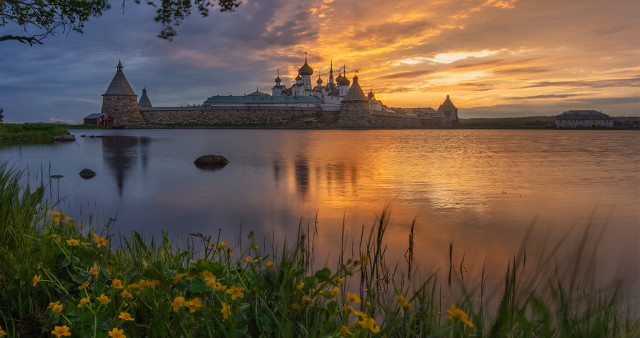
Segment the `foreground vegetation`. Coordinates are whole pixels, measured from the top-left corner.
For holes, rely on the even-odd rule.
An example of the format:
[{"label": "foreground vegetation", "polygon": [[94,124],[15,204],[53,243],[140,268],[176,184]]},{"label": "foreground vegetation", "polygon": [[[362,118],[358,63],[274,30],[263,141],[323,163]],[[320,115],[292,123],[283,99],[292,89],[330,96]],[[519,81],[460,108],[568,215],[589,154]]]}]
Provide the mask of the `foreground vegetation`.
[{"label": "foreground vegetation", "polygon": [[[166,236],[145,242],[139,234],[121,237],[117,248],[107,226],[103,232],[75,222],[43,201],[44,184],[21,184],[21,174],[0,166],[0,336],[145,337],[269,336],[286,337],[312,336],[331,337],[351,336],[424,337],[432,336],[459,337],[469,336],[514,337],[638,337],[640,322],[624,304],[616,287],[584,292],[577,267],[581,265],[582,247],[572,260],[575,264],[564,267],[553,267],[526,277],[526,255],[518,253],[508,266],[494,307],[490,305],[484,273],[475,287],[463,281],[462,268],[450,270],[449,282],[442,285],[436,275],[421,279],[400,276],[398,267],[387,263],[384,240],[388,216],[385,210],[369,231],[363,227],[358,254],[353,257],[340,256],[336,268],[311,269],[314,256],[313,236],[299,234],[295,243],[284,243],[282,252],[260,248],[248,234],[248,246],[233,246],[223,238],[193,234],[183,247]],[[413,265],[413,234],[411,230],[407,253],[407,267],[410,272]],[[457,290],[453,302],[442,304],[442,289]]]},{"label": "foreground vegetation", "polygon": [[37,124],[6,124],[0,123],[0,143],[49,143],[53,142],[54,135],[69,134],[68,129],[63,125],[35,123]]}]

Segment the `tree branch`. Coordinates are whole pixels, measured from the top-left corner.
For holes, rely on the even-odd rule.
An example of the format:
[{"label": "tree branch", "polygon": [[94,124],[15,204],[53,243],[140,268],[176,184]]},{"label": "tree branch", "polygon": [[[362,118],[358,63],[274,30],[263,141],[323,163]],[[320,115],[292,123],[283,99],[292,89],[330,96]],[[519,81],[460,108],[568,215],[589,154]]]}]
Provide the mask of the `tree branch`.
[{"label": "tree branch", "polygon": [[14,40],[18,41],[22,43],[28,43],[31,47],[35,44],[43,44],[39,37],[35,36],[29,36],[31,37],[25,36],[3,35],[5,36],[0,36],[0,42],[10,40]]}]

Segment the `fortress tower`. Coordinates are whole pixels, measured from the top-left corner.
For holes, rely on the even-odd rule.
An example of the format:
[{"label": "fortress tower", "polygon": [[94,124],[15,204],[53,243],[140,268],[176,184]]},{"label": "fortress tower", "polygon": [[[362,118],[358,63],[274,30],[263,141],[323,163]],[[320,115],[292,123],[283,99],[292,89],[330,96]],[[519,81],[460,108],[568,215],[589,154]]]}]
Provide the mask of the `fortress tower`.
[{"label": "fortress tower", "polygon": [[114,117],[114,126],[123,126],[140,124],[144,123],[144,121],[138,107],[137,96],[132,89],[125,76],[122,70],[123,67],[120,61],[117,66],[117,71],[103,96],[102,113]]},{"label": "fortress tower", "polygon": [[[359,127],[368,126],[370,123],[370,115],[369,100],[365,95],[359,84],[357,75],[354,75],[352,83],[342,101],[339,113],[339,123],[346,126],[355,126]],[[341,81],[349,82],[345,75]]]}]

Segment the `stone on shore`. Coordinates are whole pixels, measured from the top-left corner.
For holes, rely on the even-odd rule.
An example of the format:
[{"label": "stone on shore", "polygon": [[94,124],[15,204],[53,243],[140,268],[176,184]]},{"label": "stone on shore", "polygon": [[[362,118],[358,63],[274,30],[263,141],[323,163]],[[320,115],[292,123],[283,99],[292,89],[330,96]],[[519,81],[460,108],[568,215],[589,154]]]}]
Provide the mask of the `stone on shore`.
[{"label": "stone on shore", "polygon": [[203,169],[220,169],[226,166],[230,162],[224,156],[220,155],[208,154],[210,155],[204,155],[197,158],[194,162],[197,167]]}]

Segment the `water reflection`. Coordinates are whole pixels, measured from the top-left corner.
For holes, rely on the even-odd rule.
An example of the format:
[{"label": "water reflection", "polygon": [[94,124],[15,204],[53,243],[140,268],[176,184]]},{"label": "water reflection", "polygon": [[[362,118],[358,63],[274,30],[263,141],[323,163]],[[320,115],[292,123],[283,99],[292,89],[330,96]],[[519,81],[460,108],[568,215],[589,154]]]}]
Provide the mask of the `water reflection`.
[{"label": "water reflection", "polygon": [[122,196],[126,179],[129,173],[134,167],[137,162],[138,155],[140,157],[143,174],[147,172],[148,155],[148,151],[151,141],[150,137],[119,136],[101,136],[103,158],[107,166],[110,170],[116,181],[119,196]]}]

